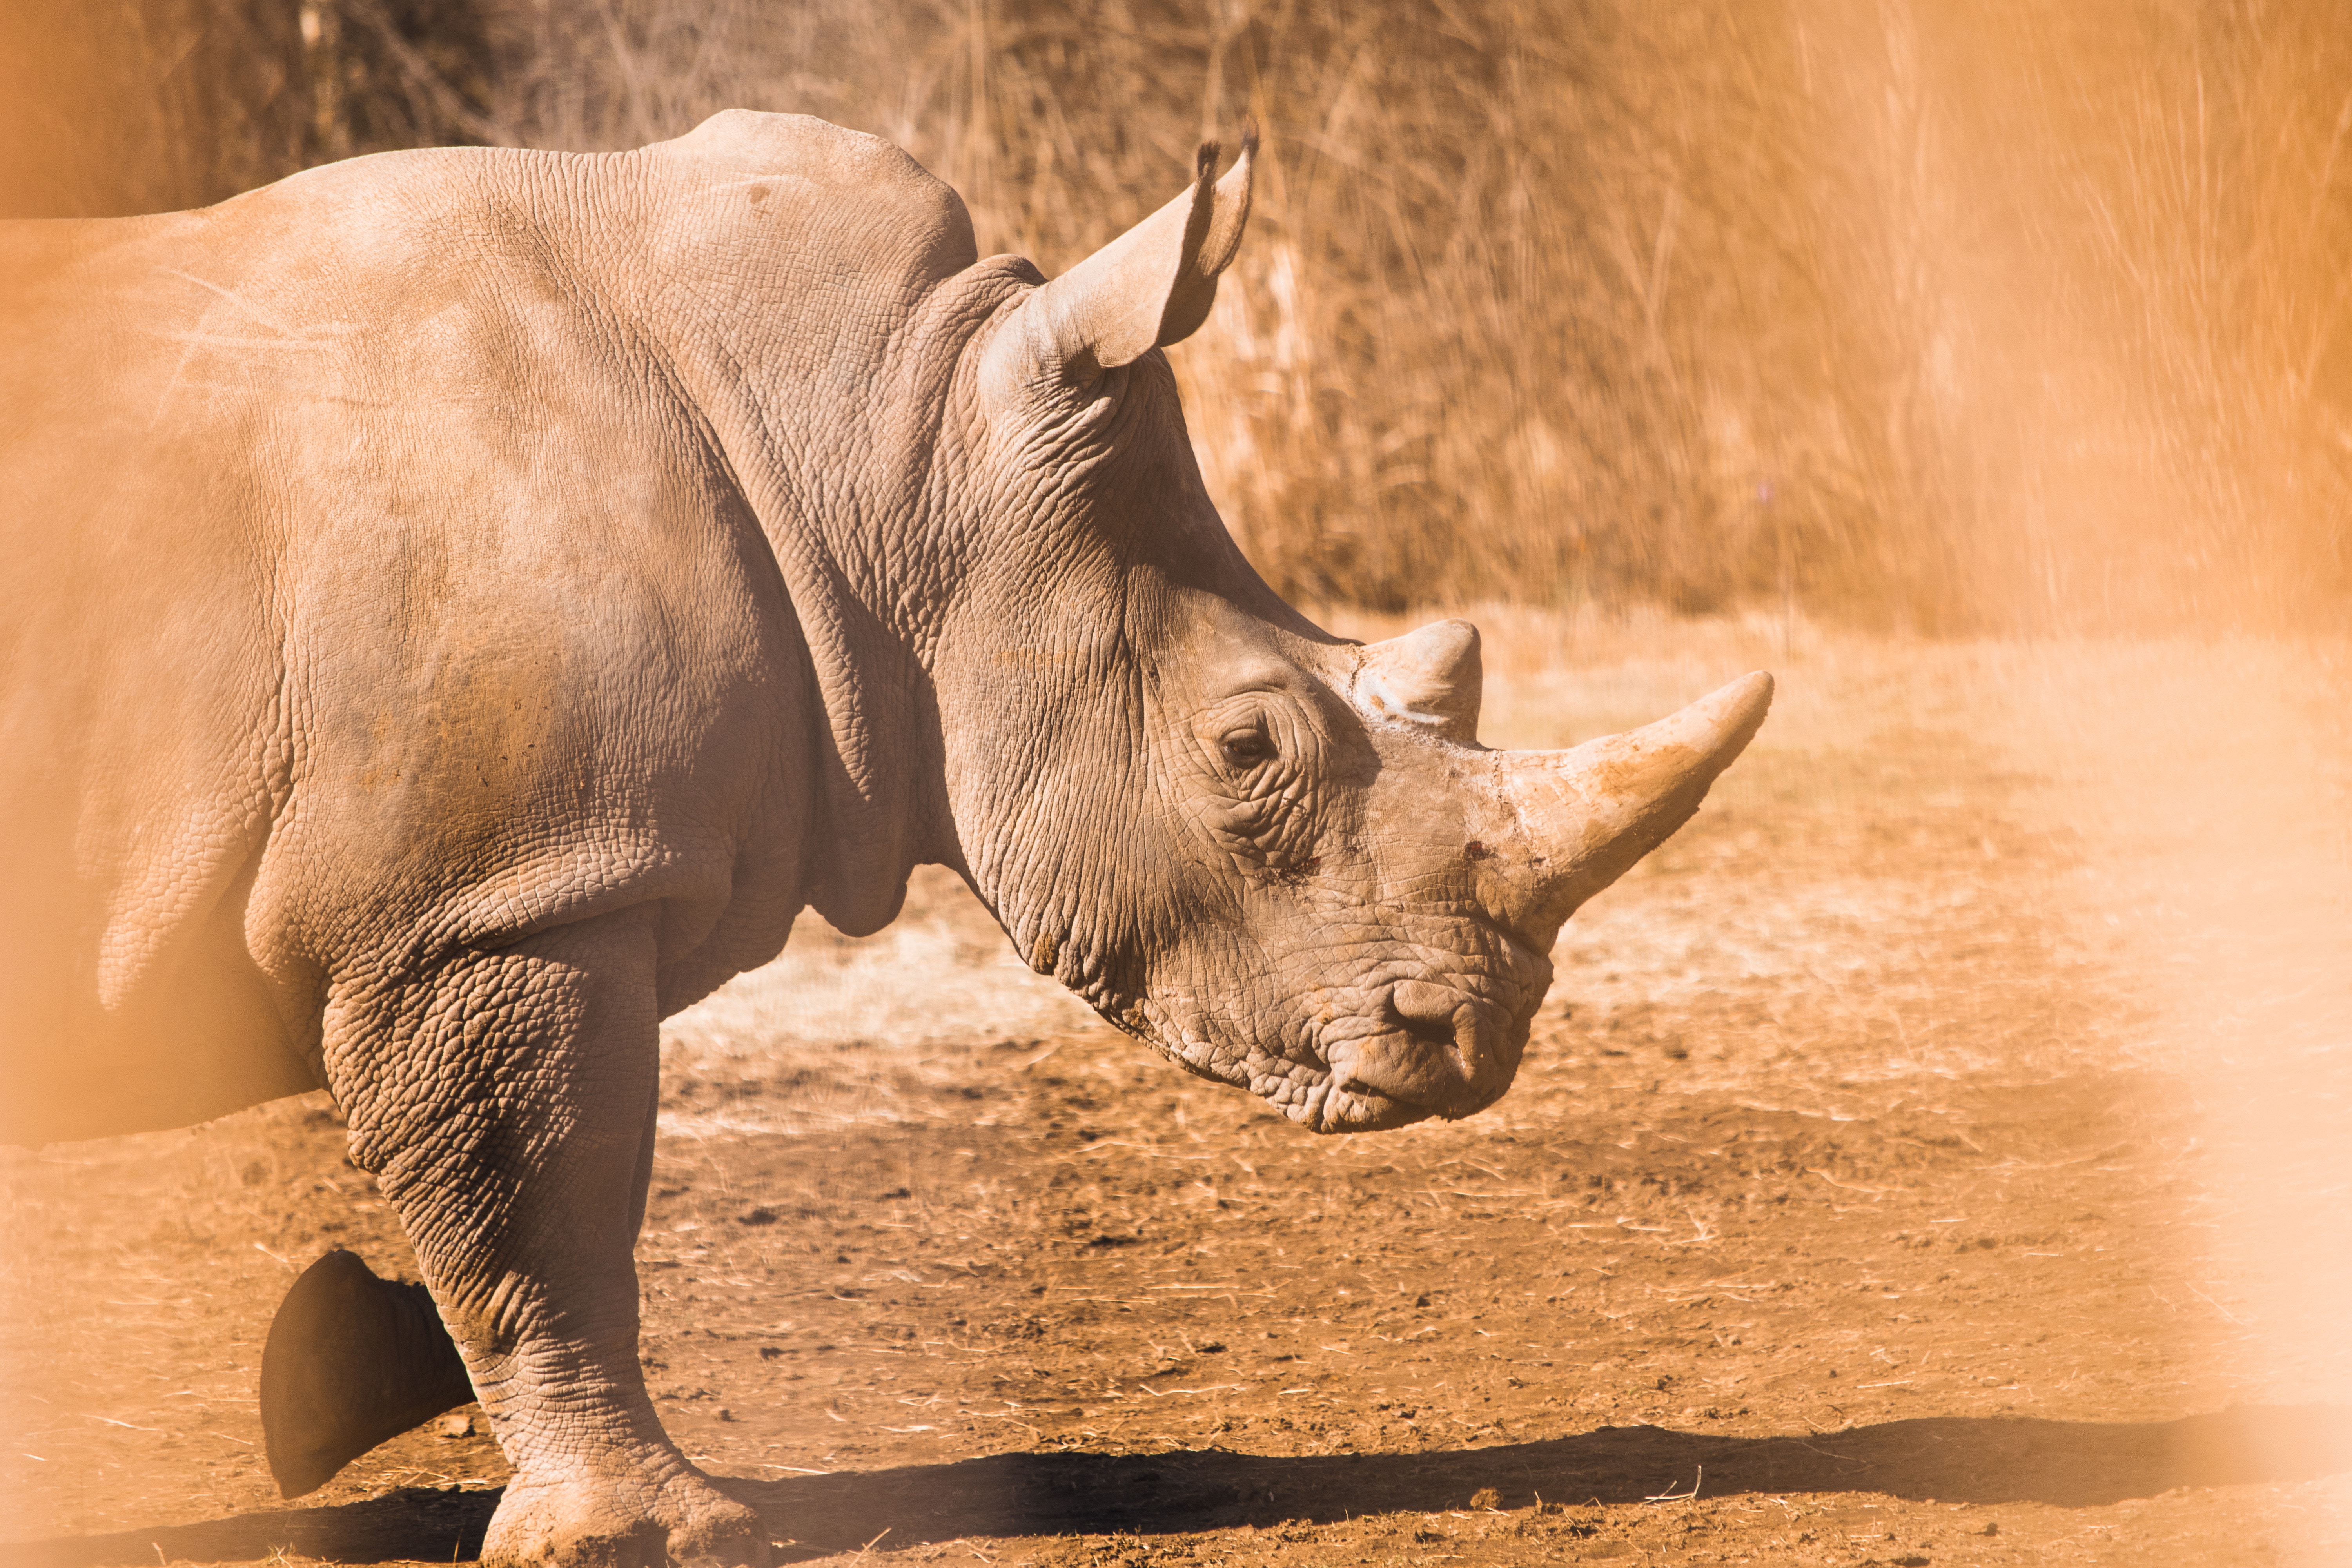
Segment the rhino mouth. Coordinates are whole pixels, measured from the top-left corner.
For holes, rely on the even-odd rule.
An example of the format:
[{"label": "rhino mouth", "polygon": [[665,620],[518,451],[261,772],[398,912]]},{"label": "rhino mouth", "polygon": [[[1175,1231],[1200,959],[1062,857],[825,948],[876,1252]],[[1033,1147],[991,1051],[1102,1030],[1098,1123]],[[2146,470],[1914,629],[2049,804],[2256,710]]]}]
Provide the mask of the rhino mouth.
[{"label": "rhino mouth", "polygon": [[1271,994],[1231,1013],[1202,1003],[1197,994],[1168,995],[1103,1016],[1150,1044],[1186,1072],[1249,1090],[1307,1131],[1336,1133],[1390,1130],[1433,1119],[1459,1121],[1499,1100],[1513,1082],[1552,972],[1547,956],[1489,927],[1490,942],[1455,966],[1426,963],[1430,948],[1420,947],[1421,963],[1367,975],[1360,969],[1285,984],[1280,963],[1265,965]]},{"label": "rhino mouth", "polygon": [[1329,1076],[1319,1121],[1332,1131],[1380,1131],[1434,1117],[1454,1121],[1483,1110],[1505,1093],[1514,1077],[1526,1037],[1526,1026],[1493,1004],[1432,984],[1406,981],[1392,987],[1383,1004],[1382,1029],[1330,1044],[1327,1056]]},{"label": "rhino mouth", "polygon": [[1311,1129],[1318,1132],[1339,1133],[1387,1131],[1422,1121],[1438,1114],[1435,1109],[1394,1099],[1360,1083],[1341,1084],[1335,1079],[1327,1085]]}]

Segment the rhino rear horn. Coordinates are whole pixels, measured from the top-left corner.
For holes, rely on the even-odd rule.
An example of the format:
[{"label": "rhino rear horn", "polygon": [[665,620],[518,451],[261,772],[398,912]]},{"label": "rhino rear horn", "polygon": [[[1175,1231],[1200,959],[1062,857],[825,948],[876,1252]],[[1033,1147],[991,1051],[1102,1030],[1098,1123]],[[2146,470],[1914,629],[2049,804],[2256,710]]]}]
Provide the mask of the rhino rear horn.
[{"label": "rhino rear horn", "polygon": [[1458,619],[1433,623],[1401,637],[1364,647],[1350,694],[1357,705],[1372,717],[1417,725],[1435,734],[1465,745],[1475,744],[1483,684],[1479,634],[1475,626]]},{"label": "rhino rear horn", "polygon": [[1131,229],[1033,293],[1002,329],[989,350],[988,376],[993,384],[1048,378],[1087,380],[1099,371],[1129,364],[1154,348],[1180,342],[1203,323],[1214,300],[1218,279],[1238,249],[1249,213],[1257,132],[1254,122],[1245,130],[1241,154],[1222,180],[1213,179],[1219,144],[1206,142],[1198,149],[1195,181],[1192,187]]}]

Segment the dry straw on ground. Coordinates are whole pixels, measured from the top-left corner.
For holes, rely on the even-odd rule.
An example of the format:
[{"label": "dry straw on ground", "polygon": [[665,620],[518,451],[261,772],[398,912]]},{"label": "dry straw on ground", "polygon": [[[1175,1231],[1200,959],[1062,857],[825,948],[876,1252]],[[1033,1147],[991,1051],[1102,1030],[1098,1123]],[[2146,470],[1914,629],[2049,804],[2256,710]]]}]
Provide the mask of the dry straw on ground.
[{"label": "dry straw on ground", "polygon": [[983,243],[1063,266],[1173,191],[1192,142],[1257,116],[1267,144],[1253,240],[1209,330],[1178,354],[1210,483],[1253,558],[1293,597],[1386,608],[1497,595],[1559,605],[1645,599],[1689,611],[1748,603],[1931,629],[2055,630],[2156,624],[2340,624],[2352,582],[2352,363],[2343,259],[2352,253],[2352,26],[2330,0],[2100,0],[2056,8],[2019,0],[1379,0],[1375,5],[956,0],[97,0],[68,10],[22,5],[0,25],[0,129],[26,155],[0,195],[15,212],[136,210],[210,200],[296,165],[380,148],[453,140],[609,150],[675,134],[727,105],[811,111],[894,138],[964,192]]}]

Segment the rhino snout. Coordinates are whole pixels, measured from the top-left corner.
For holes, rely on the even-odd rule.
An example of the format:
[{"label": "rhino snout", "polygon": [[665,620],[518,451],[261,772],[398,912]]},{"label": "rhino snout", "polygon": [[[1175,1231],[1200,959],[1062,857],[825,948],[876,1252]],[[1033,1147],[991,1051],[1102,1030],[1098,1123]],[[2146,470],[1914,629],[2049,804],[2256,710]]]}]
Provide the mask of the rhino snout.
[{"label": "rhino snout", "polygon": [[1431,1117],[1459,1118],[1481,1110],[1501,1095],[1513,1079],[1526,1035],[1523,1025],[1497,1005],[1439,984],[1403,980],[1388,988],[1380,1005],[1384,1029],[1333,1047],[1329,1062],[1333,1088],[1364,1104],[1368,1121],[1383,1125]]}]

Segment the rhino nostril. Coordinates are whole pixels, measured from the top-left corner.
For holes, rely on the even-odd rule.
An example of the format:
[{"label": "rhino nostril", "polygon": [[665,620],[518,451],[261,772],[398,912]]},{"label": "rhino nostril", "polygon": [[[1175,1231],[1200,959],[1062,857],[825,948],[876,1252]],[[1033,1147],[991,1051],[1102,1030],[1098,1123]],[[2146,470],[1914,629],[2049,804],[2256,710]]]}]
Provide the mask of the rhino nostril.
[{"label": "rhino nostril", "polygon": [[1388,997],[1388,1010],[1408,1036],[1417,1043],[1452,1052],[1457,1045],[1456,1021],[1463,1005],[1463,999],[1446,987],[1418,982],[1401,982],[1392,987]]},{"label": "rhino nostril", "polygon": [[1456,1035],[1450,1020],[1429,1020],[1400,1019],[1405,1036],[1418,1046],[1433,1047],[1453,1055]]}]

